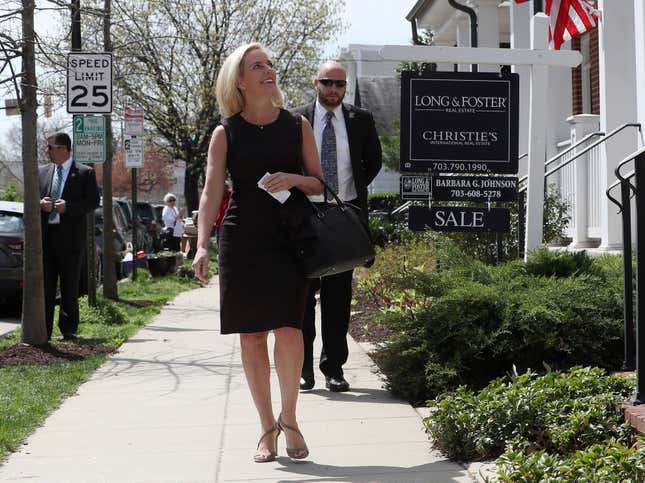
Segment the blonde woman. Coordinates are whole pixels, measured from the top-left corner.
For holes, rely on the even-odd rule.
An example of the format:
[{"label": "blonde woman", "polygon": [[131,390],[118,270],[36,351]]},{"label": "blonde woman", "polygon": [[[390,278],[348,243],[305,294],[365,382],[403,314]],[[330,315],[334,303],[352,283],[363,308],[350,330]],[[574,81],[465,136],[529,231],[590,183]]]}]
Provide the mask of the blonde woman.
[{"label": "blonde woman", "polygon": [[[309,451],[297,424],[296,409],[303,356],[302,325],[308,284],[294,259],[281,224],[281,203],[270,194],[292,189],[292,197],[322,193],[323,186],[316,177],[323,177],[312,128],[306,120],[283,109],[283,95],[277,84],[276,71],[267,50],[259,43],[239,46],[224,62],[217,79],[216,94],[223,121],[213,132],[209,149],[205,184],[199,207],[198,248],[193,264],[198,277],[206,282],[208,263],[208,237],[222,199],[227,168],[233,181],[233,191],[219,233],[219,270],[221,330],[222,334],[239,333],[242,362],[250,391],[259,415],[261,431],[253,461],[260,462],[274,461],[278,450],[278,435],[285,434],[287,455],[296,459],[307,458]],[[270,330],[275,335],[274,360],[280,386],[281,412],[276,421],[271,403],[270,368],[267,340]]]}]

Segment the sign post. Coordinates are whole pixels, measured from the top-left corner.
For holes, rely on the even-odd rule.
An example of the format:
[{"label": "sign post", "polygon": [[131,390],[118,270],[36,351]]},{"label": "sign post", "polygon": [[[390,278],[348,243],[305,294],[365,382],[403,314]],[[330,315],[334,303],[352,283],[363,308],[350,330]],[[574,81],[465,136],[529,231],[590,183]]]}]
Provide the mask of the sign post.
[{"label": "sign post", "polygon": [[[76,51],[67,54],[67,112],[73,114],[112,114],[112,57],[110,52],[94,53],[80,52],[80,15],[79,4],[76,0],[73,4],[72,48]],[[84,117],[78,122],[75,115],[74,120],[74,161],[88,163],[105,162],[105,126],[104,119],[98,121],[91,118]],[[95,305],[96,301],[95,219],[93,210],[87,217],[87,243],[88,247],[87,260],[88,299],[91,305]],[[90,160],[98,158],[99,144],[99,123],[102,123],[102,156],[100,160]],[[80,156],[86,154],[89,160],[83,161],[76,158],[77,151]]]},{"label": "sign post", "polygon": [[137,280],[137,263],[138,243],[137,230],[138,232],[138,192],[137,169],[144,166],[144,143],[143,139],[144,129],[144,112],[142,108],[132,105],[126,105],[124,108],[124,134],[125,168],[131,168],[131,190],[133,225],[133,259],[132,276],[133,280]]}]

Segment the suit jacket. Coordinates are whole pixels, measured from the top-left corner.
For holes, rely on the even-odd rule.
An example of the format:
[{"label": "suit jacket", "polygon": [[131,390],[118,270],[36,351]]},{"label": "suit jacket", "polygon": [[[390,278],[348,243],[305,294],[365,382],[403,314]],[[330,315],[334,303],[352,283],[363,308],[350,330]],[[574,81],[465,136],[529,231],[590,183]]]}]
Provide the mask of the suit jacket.
[{"label": "suit jacket", "polygon": [[[348,138],[353,177],[361,209],[366,219],[368,214],[367,195],[367,188],[381,169],[382,163],[382,152],[380,142],[372,114],[366,110],[349,104],[343,103],[342,107]],[[291,112],[305,116],[313,127],[314,121],[315,102],[295,109]]]},{"label": "suit jacket", "polygon": [[[94,169],[73,161],[64,186],[63,192],[60,198],[66,201],[66,208],[64,213],[60,215],[60,226],[65,233],[67,242],[65,247],[65,251],[79,252],[84,250],[86,243],[86,215],[99,206],[100,197]],[[51,163],[39,168],[40,198],[50,196],[53,176],[56,164]],[[47,235],[48,213],[41,212],[41,218],[43,238],[43,248],[47,251],[48,239]]]}]

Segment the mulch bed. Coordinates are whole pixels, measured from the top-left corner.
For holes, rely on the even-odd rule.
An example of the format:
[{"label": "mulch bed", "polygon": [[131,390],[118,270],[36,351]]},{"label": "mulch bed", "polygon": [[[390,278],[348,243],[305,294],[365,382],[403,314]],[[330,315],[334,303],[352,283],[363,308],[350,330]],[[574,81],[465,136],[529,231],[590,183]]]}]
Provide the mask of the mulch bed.
[{"label": "mulch bed", "polygon": [[392,329],[376,323],[376,317],[380,307],[364,296],[358,294],[355,288],[354,293],[357,298],[357,304],[351,307],[352,313],[350,317],[349,330],[350,335],[358,342],[366,342],[375,343],[384,341],[389,336],[393,333]]},{"label": "mulch bed", "polygon": [[5,367],[21,365],[50,365],[63,363],[73,361],[77,361],[100,355],[109,354],[116,350],[111,347],[86,343],[57,343],[39,347],[31,346],[19,344],[0,351],[0,368]]}]

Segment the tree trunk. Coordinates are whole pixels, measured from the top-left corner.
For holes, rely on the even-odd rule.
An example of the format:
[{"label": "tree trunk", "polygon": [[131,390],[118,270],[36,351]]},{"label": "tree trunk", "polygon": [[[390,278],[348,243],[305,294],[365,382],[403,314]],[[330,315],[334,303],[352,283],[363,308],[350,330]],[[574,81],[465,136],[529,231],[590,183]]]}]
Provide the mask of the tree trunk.
[{"label": "tree trunk", "polygon": [[197,210],[199,205],[199,180],[200,174],[199,170],[195,169],[190,165],[187,159],[186,166],[186,170],[184,182],[184,192],[186,211],[186,216],[190,216],[193,210]]},{"label": "tree trunk", "polygon": [[24,211],[25,241],[23,263],[24,280],[22,310],[22,342],[32,345],[45,345],[48,341],[45,318],[44,286],[41,217],[39,202],[39,184],[37,154],[37,84],[35,66],[34,0],[22,0],[23,9],[22,18],[23,43],[22,50],[23,77],[21,79],[21,95],[22,153],[24,184]]},{"label": "tree trunk", "polygon": [[[102,180],[103,194],[103,261],[102,265],[103,275],[103,294],[105,298],[114,299],[118,299],[118,293],[116,271],[115,265],[117,261],[113,249],[114,244],[112,210],[112,182],[113,138],[112,121],[111,114],[105,114],[106,132],[106,160],[103,167],[103,176]],[[104,39],[104,51],[109,52],[113,51],[110,32],[111,26],[111,0],[104,0],[104,23],[103,27]]]}]

